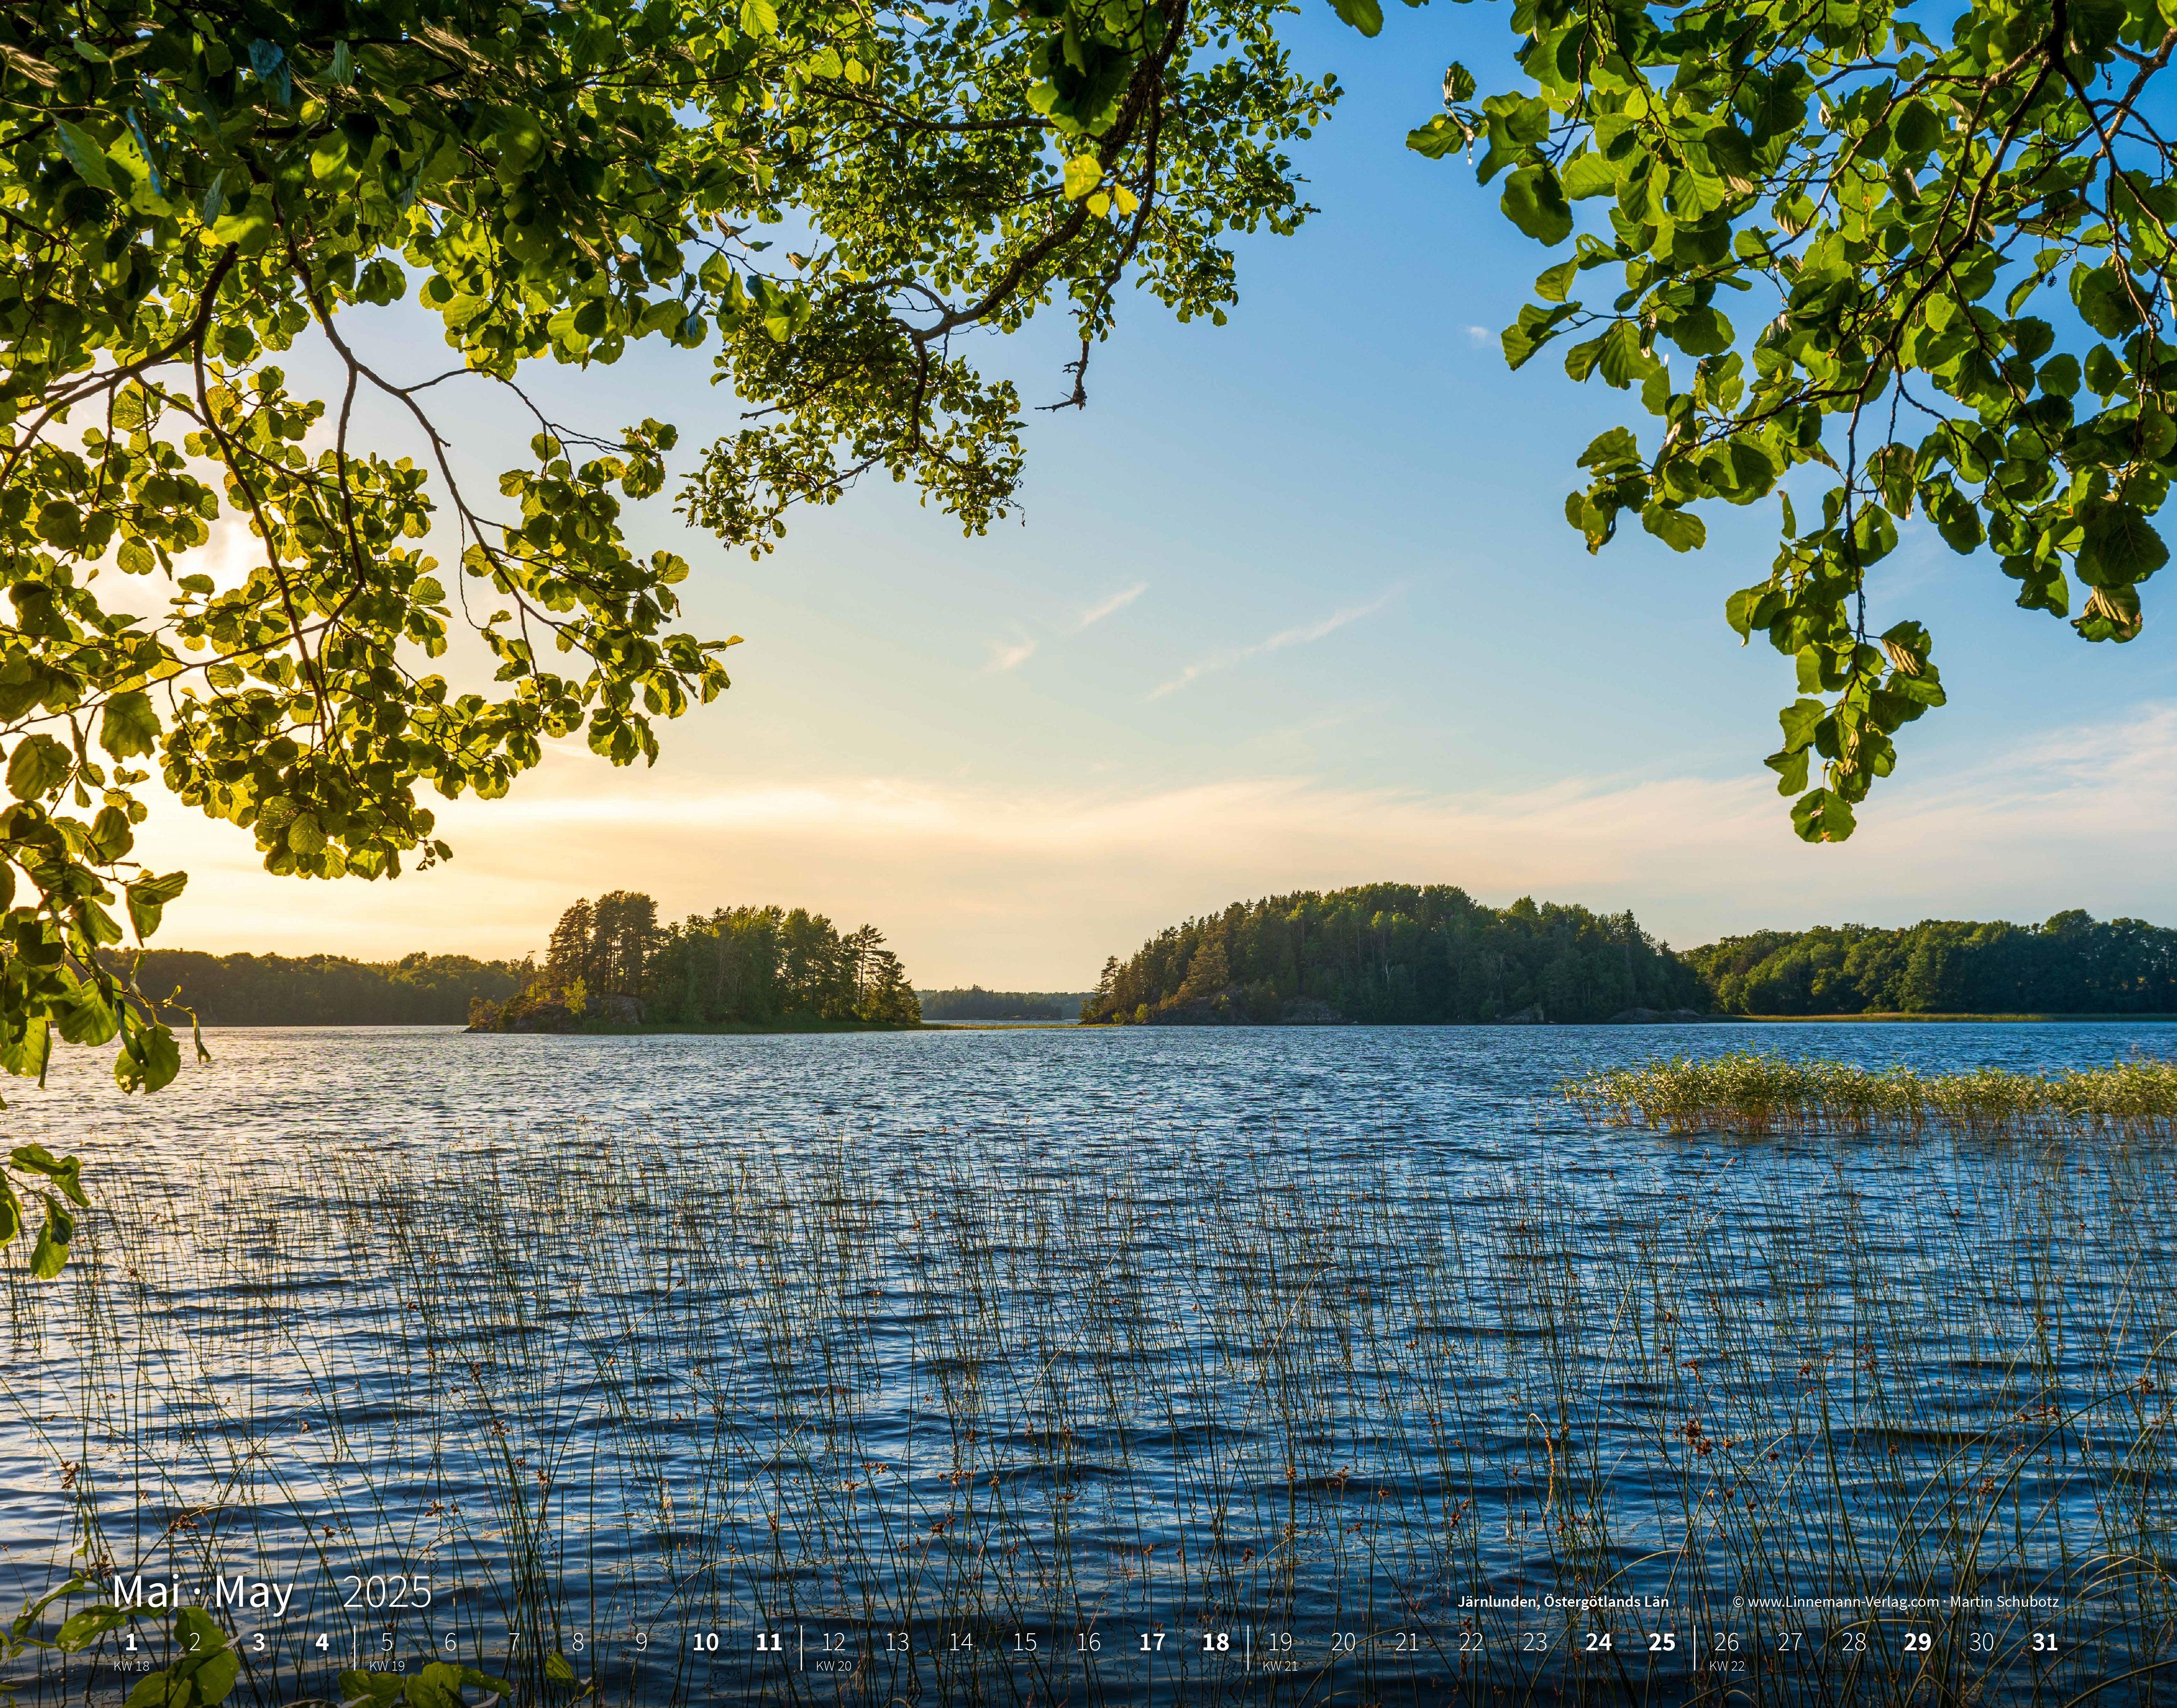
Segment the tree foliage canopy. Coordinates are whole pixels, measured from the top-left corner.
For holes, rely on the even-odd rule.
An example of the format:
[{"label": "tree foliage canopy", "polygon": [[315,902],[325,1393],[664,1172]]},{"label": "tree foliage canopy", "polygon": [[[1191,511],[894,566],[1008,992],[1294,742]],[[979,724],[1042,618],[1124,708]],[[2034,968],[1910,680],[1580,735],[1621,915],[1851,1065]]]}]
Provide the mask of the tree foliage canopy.
[{"label": "tree foliage canopy", "polygon": [[1324,893],[1308,892],[1244,903],[1163,930],[1122,964],[1114,957],[1082,1012],[1083,1023],[1229,1023],[1339,1020],[1383,1023],[1484,1023],[1523,1016],[1552,1021],[1603,1021],[1630,1007],[1672,1009],[1704,1001],[1698,975],[1647,936],[1630,914],[1599,916],[1581,907],[1520,900],[1504,910],[1488,908],[1454,887],[1377,884]]},{"label": "tree foliage canopy", "polygon": [[[768,550],[794,503],[832,501],[865,472],[911,481],[974,531],[1007,510],[1021,474],[1019,397],[968,361],[963,341],[1061,303],[1080,337],[1062,399],[1080,402],[1088,358],[1130,281],[1181,316],[1222,317],[1235,292],[1230,233],[1293,228],[1307,212],[1280,146],[1329,109],[1336,85],[1299,79],[1272,32],[1279,0],[1001,0],[994,5],[799,0],[472,0],[210,7],[92,0],[0,8],[0,539],[11,608],[1,614],[0,1066],[37,1075],[52,1040],[118,1042],[122,1084],[156,1089],[179,1069],[174,1039],[102,950],[150,936],[185,880],[129,860],[153,772],[184,802],[248,831],[274,873],[376,877],[448,857],[424,794],[501,796],[554,739],[576,734],[617,765],[656,757],[656,723],[725,690],[724,647],[676,627],[684,559],[629,546],[623,506],[664,491],[676,429],[651,418],[614,429],[548,419],[521,387],[524,363],[610,363],[638,341],[705,350],[750,423],[703,456],[679,508],[734,548]],[[528,460],[478,492],[431,412],[450,386],[494,386],[534,428]],[[368,309],[434,315],[450,353],[439,370],[391,372],[359,332]],[[249,567],[222,586],[190,559],[224,525],[245,541]],[[368,434],[360,398],[411,428],[421,460]],[[289,378],[298,345],[335,378],[321,396]],[[473,669],[447,654],[472,633]]]},{"label": "tree foliage canopy", "polygon": [[1932,919],[1901,930],[1856,925],[1748,933],[1683,953],[1709,984],[1718,1007],[1726,1012],[1792,1015],[1874,1012],[1981,1013],[2177,1013],[2177,931],[2129,918],[2098,922],[2082,910],[2068,910],[2037,926]]},{"label": "tree foliage canopy", "polygon": [[480,1001],[471,1009],[473,1024],[483,1030],[564,1030],[586,1024],[797,1028],[814,1024],[919,1025],[921,1011],[902,963],[874,925],[843,934],[823,915],[771,905],[726,908],[661,925],[652,897],[618,890],[568,908],[554,930],[545,966],[532,969],[521,991],[504,1003]]},{"label": "tree foliage canopy", "polygon": [[986,990],[979,986],[917,991],[923,1018],[930,1022],[1024,1021],[1071,1021],[1078,1018],[1088,993],[1032,992]]},{"label": "tree foliage canopy", "polygon": [[1705,543],[1701,503],[1754,504],[1795,474],[1805,517],[1783,497],[1781,544],[1768,576],[1730,596],[1727,621],[1795,658],[1799,696],[1780,713],[1783,743],[1770,759],[1803,838],[1841,839],[1873,782],[1894,768],[1896,732],[1945,699],[1925,625],[1905,617],[1874,633],[1871,575],[1917,513],[1957,553],[1991,552],[2025,608],[2065,618],[2088,641],[2127,641],[2142,626],[2141,586],[2168,557],[2154,524],[2177,462],[2177,352],[2165,343],[2176,188],[2163,76],[2177,44],[2177,11],[2164,0],[1972,0],[1914,22],[1900,0],[1803,7],[1784,0],[1695,0],[1692,4],[1520,0],[1511,14],[1526,86],[1471,105],[1476,79],[1456,64],[1445,79],[1446,112],[1412,134],[1409,146],[1436,157],[1465,149],[1520,231],[1572,254],[1547,270],[1502,342],[1514,368],[1560,343],[1568,375],[1635,393],[1660,430],[1645,443],[1625,426],[1605,431],[1580,456],[1590,483],[1566,500],[1566,518],[1599,550],[1627,514],[1678,551]]},{"label": "tree foliage canopy", "polygon": [[502,1000],[521,987],[521,967],[516,963],[417,951],[395,962],[368,963],[334,955],[214,954],[177,949],[151,949],[126,958],[107,954],[116,973],[132,974],[149,997],[177,992],[189,1017],[207,1026],[439,1025],[463,1023],[475,1000]]}]

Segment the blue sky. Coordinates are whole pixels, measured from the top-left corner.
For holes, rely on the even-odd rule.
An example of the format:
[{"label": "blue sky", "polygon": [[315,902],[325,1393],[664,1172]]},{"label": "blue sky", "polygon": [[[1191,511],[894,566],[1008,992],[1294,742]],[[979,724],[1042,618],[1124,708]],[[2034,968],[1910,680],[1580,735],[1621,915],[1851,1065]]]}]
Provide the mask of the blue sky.
[{"label": "blue sky", "polygon": [[[1291,30],[1302,69],[1336,69],[1350,93],[1334,121],[1297,151],[1320,212],[1296,238],[1247,241],[1231,324],[1175,325],[1144,296],[1094,357],[1089,409],[1034,416],[1023,515],[976,540],[888,483],[796,520],[777,554],[751,565],[652,505],[633,531],[691,559],[690,627],[739,635],[731,694],[669,729],[656,769],[617,773],[578,749],[554,756],[507,802],[449,810],[452,868],[337,892],[262,876],[239,833],[161,811],[145,857],[197,875],[163,940],[199,948],[520,953],[576,894],[641,887],[675,914],[734,901],[798,903],[888,932],[919,983],[1078,989],[1160,925],[1253,894],[1383,878],[1456,883],[1498,904],[1523,893],[1623,909],[1680,945],[1763,925],[2045,915],[2067,905],[2169,919],[2177,694],[2165,622],[2126,647],[2087,647],[2046,615],[2019,612],[1991,558],[1958,559],[1918,527],[1879,571],[1870,617],[1928,622],[1952,703],[1903,733],[1901,764],[1845,848],[1803,848],[1760,764],[1792,685],[1789,662],[1724,627],[1724,596],[1766,571],[1776,508],[1709,510],[1710,547],[1678,557],[1635,529],[1591,559],[1560,513],[1586,439],[1629,413],[1626,395],[1570,383],[1547,356],[1509,374],[1496,342],[1548,254],[1509,227],[1465,164],[1408,154],[1403,135],[1436,109],[1444,63],[1463,59],[1488,90],[1512,81],[1503,8],[1448,5],[1394,14],[1372,42],[1312,7]],[[732,420],[701,357],[641,350],[614,369],[537,373],[554,412],[607,428],[647,412],[680,424],[685,462]],[[1037,403],[1061,395],[1064,326],[1056,321],[978,350]],[[516,434],[481,387],[443,406],[479,473],[519,459]],[[417,376],[444,365],[435,331],[396,316],[372,330],[388,364]]]}]

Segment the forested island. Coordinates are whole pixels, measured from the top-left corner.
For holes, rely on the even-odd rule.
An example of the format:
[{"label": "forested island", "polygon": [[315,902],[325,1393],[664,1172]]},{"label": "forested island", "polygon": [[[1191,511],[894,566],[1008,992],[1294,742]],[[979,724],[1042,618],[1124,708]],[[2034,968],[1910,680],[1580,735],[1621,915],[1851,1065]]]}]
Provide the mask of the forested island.
[{"label": "forested island", "polygon": [[2128,1014],[2177,1012],[2177,931],[2131,918],[2098,922],[2083,910],[2067,910],[2038,925],[1932,919],[1897,930],[1851,925],[1732,936],[1684,954],[1721,1012],[1798,1016],[1896,1013]]},{"label": "forested island", "polygon": [[1710,1006],[1698,972],[1644,933],[1632,914],[1598,915],[1582,907],[1520,899],[1503,909],[1487,908],[1457,887],[1382,883],[1323,893],[1309,891],[1240,903],[1162,931],[1124,963],[1111,958],[1082,1014],[1083,1024],[1327,1023],[1438,1023],[1607,1020],[1631,1011],[1685,1012]]},{"label": "forested island", "polygon": [[520,989],[503,1001],[476,1002],[468,1016],[472,1030],[491,1032],[616,1031],[639,1029],[763,1030],[915,1027],[923,1020],[916,996],[898,959],[873,925],[843,934],[824,916],[772,905],[725,908],[661,925],[652,897],[619,890],[569,907],[554,930],[544,964],[527,966]]},{"label": "forested island", "polygon": [[1070,1022],[1078,1018],[1090,993],[994,991],[975,985],[964,989],[917,991],[924,1019],[930,1022]]},{"label": "forested island", "polygon": [[[137,976],[140,988],[162,1003],[161,1018],[186,1024],[191,1009],[200,1024],[216,1026],[459,1024],[466,1020],[473,1003],[503,1001],[521,989],[526,972],[521,963],[417,952],[394,962],[367,963],[326,954],[293,957],[154,949],[143,951]],[[106,952],[114,963],[135,958]]]}]

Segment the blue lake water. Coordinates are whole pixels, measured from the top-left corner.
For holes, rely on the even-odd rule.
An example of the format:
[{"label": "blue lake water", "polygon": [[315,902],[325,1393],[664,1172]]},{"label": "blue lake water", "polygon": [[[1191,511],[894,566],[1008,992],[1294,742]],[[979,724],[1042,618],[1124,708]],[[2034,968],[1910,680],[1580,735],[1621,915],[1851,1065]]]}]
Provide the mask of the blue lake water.
[{"label": "blue lake water", "polygon": [[[1889,1066],[2052,1069],[2177,1051],[2177,1026],[1924,1023],[1643,1028],[1015,1030],[767,1038],[475,1038],[445,1029],[229,1030],[164,1094],[125,1100],[81,1060],[11,1101],[17,1136],[82,1154],[99,1211],[60,1284],[8,1283],[13,1344],[0,1405],[0,1594],[19,1602],[85,1563],[100,1580],[219,1594],[257,1700],[330,1694],[340,1667],[459,1659],[513,1678],[524,1698],[571,1694],[543,1669],[552,1655],[602,1698],[633,1701],[2066,1700],[2149,1701],[2170,1645],[2177,1187],[2157,1144],[1722,1139],[1588,1126],[1554,1092],[1567,1075],[1665,1054],[1752,1047]],[[95,1656],[10,1663],[29,1689],[118,1699],[138,1662],[112,1639]]]}]

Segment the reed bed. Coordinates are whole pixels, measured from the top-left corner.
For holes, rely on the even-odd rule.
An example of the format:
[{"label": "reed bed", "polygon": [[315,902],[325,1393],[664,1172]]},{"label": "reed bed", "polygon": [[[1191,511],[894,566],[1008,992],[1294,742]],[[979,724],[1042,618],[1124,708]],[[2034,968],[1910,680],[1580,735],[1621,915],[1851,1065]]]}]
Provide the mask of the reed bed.
[{"label": "reed bed", "polygon": [[[1570,1123],[1494,1164],[1453,1165],[1395,1146],[1331,1151],[1269,1131],[1249,1146],[1137,1136],[1089,1166],[1023,1133],[784,1152],[695,1135],[570,1131],[434,1155],[347,1149],[121,1175],[57,1291],[10,1279],[0,1432],[12,1487],[0,1588],[26,1594],[76,1564],[210,1577],[247,1570],[299,1585],[288,1622],[228,1615],[246,1665],[241,1701],[285,1704],[325,1694],[330,1662],[461,1660],[511,1678],[523,1703],[1896,1703],[2153,1700],[2177,1623],[2177,1173],[2154,1128],[2058,1156],[1947,1142],[1840,1156],[1698,1142],[1633,1155]],[[25,1702],[117,1701],[110,1650],[19,1678]],[[392,1576],[431,1579],[428,1606],[389,1604]],[[786,1634],[783,1655],[756,1658],[752,1634]]]},{"label": "reed bed", "polygon": [[1702,1059],[1679,1056],[1626,1067],[1598,1070],[1563,1083],[1563,1098],[1595,1120],[1678,1132],[1724,1132],[1752,1136],[1923,1134],[1934,1129],[1979,1138],[2057,1138],[2072,1135],[2167,1139],[2177,1135],[2177,1061],[2136,1059],[2100,1067],[2039,1074],[1986,1067],[1967,1072],[1923,1073],[1901,1065],[1877,1071],[1841,1061],[1741,1051]]}]

